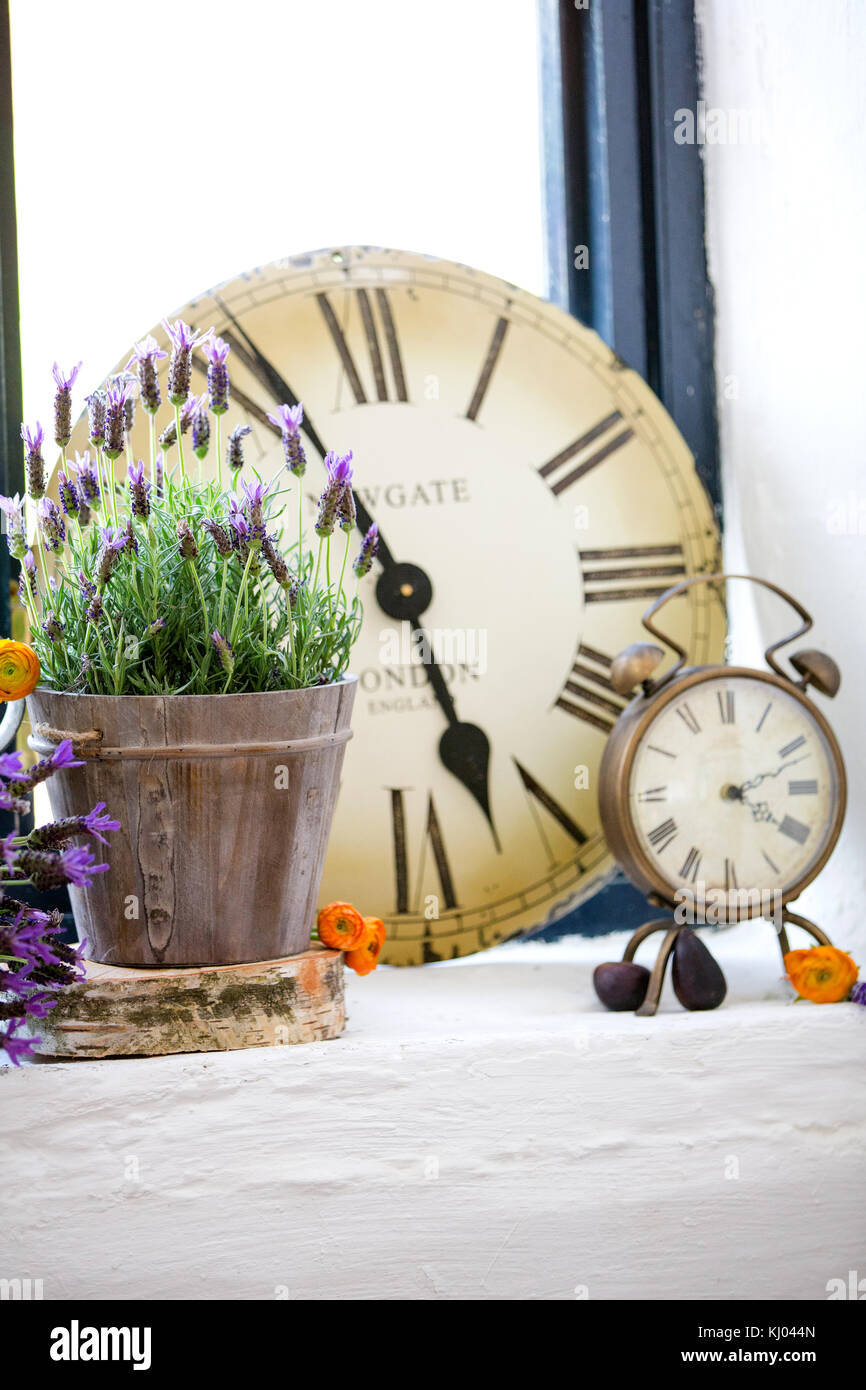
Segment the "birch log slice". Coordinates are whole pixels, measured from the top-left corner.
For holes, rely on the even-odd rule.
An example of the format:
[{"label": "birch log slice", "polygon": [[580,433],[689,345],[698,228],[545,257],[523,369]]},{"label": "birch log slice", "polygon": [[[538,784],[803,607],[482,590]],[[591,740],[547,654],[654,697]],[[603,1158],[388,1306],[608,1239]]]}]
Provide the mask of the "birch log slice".
[{"label": "birch log slice", "polygon": [[87,979],[57,993],[58,1005],[35,1027],[42,1040],[38,1052],[42,1056],[85,1058],[224,1050],[319,1041],[338,1037],[345,1026],[343,964],[342,953],[315,946],[303,954],[280,960],[221,967],[140,969],[86,961]]}]

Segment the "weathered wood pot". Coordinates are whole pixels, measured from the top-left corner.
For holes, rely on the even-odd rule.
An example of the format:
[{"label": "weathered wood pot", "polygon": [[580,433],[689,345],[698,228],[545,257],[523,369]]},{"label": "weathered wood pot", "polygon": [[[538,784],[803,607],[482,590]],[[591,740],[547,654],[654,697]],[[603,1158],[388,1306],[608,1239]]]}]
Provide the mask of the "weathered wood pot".
[{"label": "weathered wood pot", "polygon": [[62,739],[70,737],[85,766],[58,771],[47,783],[54,818],[87,814],[99,800],[122,825],[107,849],[94,840],[93,850],[112,867],[85,889],[69,888],[75,920],[91,961],[134,966],[190,966],[274,960],[304,952],[309,945],[356,687],[355,676],[333,685],[300,690],[228,695],[156,696],[92,696],[37,689],[27,700],[33,730],[29,743],[43,757]]}]

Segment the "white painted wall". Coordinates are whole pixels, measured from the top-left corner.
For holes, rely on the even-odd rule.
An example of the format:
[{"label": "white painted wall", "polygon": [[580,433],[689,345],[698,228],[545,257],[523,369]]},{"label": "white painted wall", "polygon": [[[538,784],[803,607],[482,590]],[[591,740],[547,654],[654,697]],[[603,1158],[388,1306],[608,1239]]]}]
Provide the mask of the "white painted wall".
[{"label": "white painted wall", "polygon": [[[843,669],[842,690],[834,702],[815,696],[837,731],[847,763],[851,796],[846,826],[831,864],[801,900],[803,908],[866,967],[865,854],[866,809],[863,782],[866,727],[862,711],[866,688],[866,281],[866,94],[862,78],[866,49],[866,4],[850,0],[696,0],[696,12],[703,49],[704,95],[709,108],[722,108],[721,130],[730,135],[733,111],[756,111],[762,131],[759,141],[705,145],[709,268],[716,292],[716,350],[727,523],[726,566],[770,578],[793,592],[815,617],[815,629],[804,644],[829,650]],[[785,620],[780,607],[740,601],[733,610],[734,653],[754,657]]]}]

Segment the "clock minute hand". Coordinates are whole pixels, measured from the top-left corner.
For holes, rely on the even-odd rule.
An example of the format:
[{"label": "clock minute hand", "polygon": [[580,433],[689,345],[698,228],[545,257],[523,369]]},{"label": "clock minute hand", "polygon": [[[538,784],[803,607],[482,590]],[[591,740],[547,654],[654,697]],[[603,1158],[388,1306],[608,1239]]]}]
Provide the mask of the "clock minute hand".
[{"label": "clock minute hand", "polygon": [[[443,765],[465,786],[481,808],[490,826],[497,852],[502,852],[489,804],[489,775],[490,745],[488,737],[479,726],[459,721],[453,699],[441,670],[425,640],[422,646],[422,656],[428,680],[448,723],[439,743],[438,752]],[[418,567],[396,561],[380,530],[378,535],[377,558],[382,568],[377,587],[377,601],[387,614],[410,622],[414,633],[422,632],[421,617],[432,598],[432,585],[426,573]],[[258,348],[225,304],[216,294],[214,300],[233,328],[222,330],[222,335],[251,373],[262,382],[277,404],[298,405],[298,398],[281,374]],[[305,409],[302,427],[308,439],[323,460],[328,452]],[[373,524],[373,518],[358,493],[354,492],[357,523],[363,533]]]}]

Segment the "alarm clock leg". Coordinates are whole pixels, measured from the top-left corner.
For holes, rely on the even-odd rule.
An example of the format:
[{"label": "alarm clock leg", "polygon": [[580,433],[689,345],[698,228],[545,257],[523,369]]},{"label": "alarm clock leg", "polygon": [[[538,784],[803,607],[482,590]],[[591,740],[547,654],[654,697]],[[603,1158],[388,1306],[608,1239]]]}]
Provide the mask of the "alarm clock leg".
[{"label": "alarm clock leg", "polygon": [[647,1017],[655,1015],[659,1002],[666,968],[678,935],[684,928],[678,925],[673,925],[666,933],[661,945],[651,973],[646,995],[644,1001],[636,1011],[636,1016]]},{"label": "alarm clock leg", "polygon": [[783,924],[778,933],[778,939],[783,962],[785,957],[791,950],[785,924],[790,923],[806,931],[821,945],[832,945],[830,939],[824,931],[809,920],[784,908],[782,916]]}]

